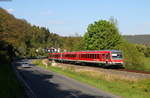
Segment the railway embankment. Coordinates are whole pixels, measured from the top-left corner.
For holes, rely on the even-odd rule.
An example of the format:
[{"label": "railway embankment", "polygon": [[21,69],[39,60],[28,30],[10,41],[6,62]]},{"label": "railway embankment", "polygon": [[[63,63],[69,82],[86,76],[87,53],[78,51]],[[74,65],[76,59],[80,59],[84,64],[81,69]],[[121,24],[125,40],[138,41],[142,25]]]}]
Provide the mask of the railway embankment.
[{"label": "railway embankment", "polygon": [[69,64],[55,63],[54,66],[49,65],[49,66],[46,67],[43,63],[42,65],[42,60],[34,60],[33,63],[45,69],[49,70],[62,74],[66,76],[74,79],[87,84],[93,86],[97,88],[105,91],[110,92],[119,96],[121,96],[124,98],[148,98],[150,95],[150,78],[149,74],[144,74],[129,72],[118,71],[110,69],[104,69],[92,67],[86,66],[82,66]]}]

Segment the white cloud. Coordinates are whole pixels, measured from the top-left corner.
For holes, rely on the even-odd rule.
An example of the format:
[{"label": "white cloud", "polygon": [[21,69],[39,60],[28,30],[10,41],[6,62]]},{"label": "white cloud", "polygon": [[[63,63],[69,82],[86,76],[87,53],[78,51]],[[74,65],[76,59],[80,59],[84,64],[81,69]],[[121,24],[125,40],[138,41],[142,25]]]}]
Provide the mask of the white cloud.
[{"label": "white cloud", "polygon": [[10,8],[9,9],[5,9],[10,13],[11,13],[15,11],[14,9]]}]

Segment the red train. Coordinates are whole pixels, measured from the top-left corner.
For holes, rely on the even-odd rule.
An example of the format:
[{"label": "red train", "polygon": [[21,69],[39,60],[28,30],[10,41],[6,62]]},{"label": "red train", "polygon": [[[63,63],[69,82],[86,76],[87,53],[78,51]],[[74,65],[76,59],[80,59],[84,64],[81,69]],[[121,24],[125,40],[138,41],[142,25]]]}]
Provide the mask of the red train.
[{"label": "red train", "polygon": [[104,50],[98,51],[98,50],[96,51],[85,51],[71,52],[55,53],[49,53],[49,60],[53,60],[65,62],[83,63],[94,63],[106,65],[123,65],[123,63],[122,52],[118,50]]}]

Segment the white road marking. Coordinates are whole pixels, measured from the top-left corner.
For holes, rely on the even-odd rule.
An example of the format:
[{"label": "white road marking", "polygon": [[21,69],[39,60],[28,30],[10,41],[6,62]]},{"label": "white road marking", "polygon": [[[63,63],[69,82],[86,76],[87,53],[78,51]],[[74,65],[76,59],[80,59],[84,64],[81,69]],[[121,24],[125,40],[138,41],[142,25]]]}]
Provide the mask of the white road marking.
[{"label": "white road marking", "polygon": [[71,95],[77,98],[80,98],[78,96],[72,93],[70,93]]}]

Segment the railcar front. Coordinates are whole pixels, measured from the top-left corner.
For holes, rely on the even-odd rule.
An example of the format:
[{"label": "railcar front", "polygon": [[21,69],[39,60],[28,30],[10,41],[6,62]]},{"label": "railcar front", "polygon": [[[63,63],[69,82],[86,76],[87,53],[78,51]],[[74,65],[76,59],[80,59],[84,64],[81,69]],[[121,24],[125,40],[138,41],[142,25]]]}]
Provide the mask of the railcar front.
[{"label": "railcar front", "polygon": [[111,60],[110,64],[115,65],[123,65],[124,61],[123,60],[122,52],[117,50],[112,50],[114,51],[111,51],[110,57],[111,55]]}]

